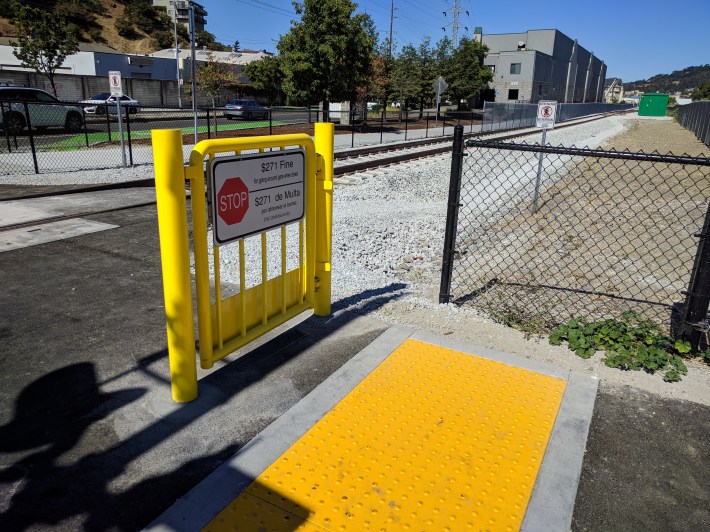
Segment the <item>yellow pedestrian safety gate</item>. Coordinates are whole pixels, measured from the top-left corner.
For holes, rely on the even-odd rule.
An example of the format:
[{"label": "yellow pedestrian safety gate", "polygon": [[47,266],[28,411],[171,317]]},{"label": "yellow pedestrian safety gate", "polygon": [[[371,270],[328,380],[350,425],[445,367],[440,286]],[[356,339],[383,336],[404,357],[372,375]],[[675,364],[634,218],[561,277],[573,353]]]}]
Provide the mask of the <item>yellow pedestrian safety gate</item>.
[{"label": "yellow pedestrian safety gate", "polygon": [[[153,130],[152,135],[170,372],[173,400],[185,403],[197,398],[197,379],[190,253],[185,181],[190,181],[194,268],[200,363],[203,369],[211,368],[215,362],[304,311],[311,309],[319,316],[330,315],[333,160],[334,129],[332,123],[317,123],[314,138],[306,134],[297,134],[209,140],[199,142],[192,150],[188,166],[183,165],[182,130]],[[238,246],[239,290],[233,294],[223,294],[219,243],[216,237],[210,253],[208,238],[208,196],[213,199],[217,193],[205,194],[211,173],[222,161],[229,163],[228,157],[247,159],[252,152],[298,159],[297,153],[304,157],[303,202],[303,217],[293,226],[270,227],[247,237],[260,240],[260,282],[249,287],[247,276],[259,274],[247,268],[244,235],[228,246]],[[278,275],[269,278],[267,234],[280,238],[280,266]],[[247,211],[240,204],[239,220],[229,220],[237,228],[244,213],[257,207],[256,202],[264,197],[251,198],[239,179],[233,179],[242,187],[232,195],[248,204]],[[288,250],[294,251],[296,266],[288,270]],[[213,230],[218,231],[216,215],[212,217]],[[287,234],[295,235],[296,243],[290,243]],[[275,180],[292,174],[272,175]],[[269,155],[263,155],[263,161],[271,161]],[[279,164],[266,162],[264,168]]]}]

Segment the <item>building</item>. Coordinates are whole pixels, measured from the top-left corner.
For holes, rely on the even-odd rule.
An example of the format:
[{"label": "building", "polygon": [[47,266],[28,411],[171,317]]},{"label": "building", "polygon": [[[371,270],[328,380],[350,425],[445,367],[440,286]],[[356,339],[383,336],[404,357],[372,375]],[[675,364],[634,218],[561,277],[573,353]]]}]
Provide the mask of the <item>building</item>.
[{"label": "building", "polygon": [[555,100],[559,102],[603,102],[606,67],[604,62],[582,47],[577,42],[556,29],[530,30],[524,33],[517,33],[484,35],[479,27],[473,36],[490,49],[483,64],[494,72],[493,87],[482,96],[484,100],[500,102],[520,101],[534,103],[540,100]]},{"label": "building", "polygon": [[623,84],[621,79],[617,78],[612,78],[607,81],[604,90],[604,102],[609,103],[614,103],[623,102],[625,97]]},{"label": "building", "polygon": [[[197,66],[202,66],[209,61],[215,61],[231,65],[235,74],[239,75],[242,71],[242,67],[250,62],[258,60],[273,54],[264,50],[260,51],[250,51],[244,50],[236,52],[212,51],[204,48],[196,51]],[[182,78],[186,80],[191,79],[191,63],[190,48],[186,49],[179,49],[177,57]],[[171,48],[158,51],[150,54],[150,57],[161,60],[172,60],[173,68],[175,72],[175,62],[176,58],[175,49]],[[246,78],[241,81],[247,82]]]},{"label": "building", "polygon": [[[169,17],[172,19],[176,16],[176,21],[189,29],[189,6],[190,2],[186,0],[152,0],[152,6],[165,8]],[[200,32],[205,31],[207,11],[200,3],[191,2],[194,7],[195,13],[195,32]]]}]

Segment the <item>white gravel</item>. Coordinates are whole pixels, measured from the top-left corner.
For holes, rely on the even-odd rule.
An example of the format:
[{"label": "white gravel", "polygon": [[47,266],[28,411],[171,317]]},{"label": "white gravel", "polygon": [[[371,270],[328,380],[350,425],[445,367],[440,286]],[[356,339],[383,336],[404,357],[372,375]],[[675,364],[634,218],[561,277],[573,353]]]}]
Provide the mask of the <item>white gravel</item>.
[{"label": "white gravel", "polygon": [[[663,396],[686,399],[710,405],[710,371],[707,366],[691,363],[689,375],[680,383],[664,384],[660,375],[651,375],[641,372],[623,372],[605,367],[598,356],[588,360],[580,359],[563,347],[551,347],[545,339],[529,340],[517,331],[497,324],[470,308],[438,304],[438,297],[451,157],[446,155],[337,178],[335,183],[333,217],[332,298],[334,312],[351,311],[365,313],[388,322],[406,325],[533,358],[597,376],[612,383],[632,385]],[[625,129],[628,118],[615,116],[574,127],[550,131],[547,136],[549,144],[595,148]],[[133,179],[152,176],[152,168],[148,166],[122,170],[73,172],[63,181],[52,173],[52,184],[85,182],[90,183]],[[234,244],[220,248],[223,297],[239,290],[238,246]],[[261,282],[260,238],[254,237],[246,240],[247,288]],[[268,234],[268,278],[280,273],[280,231]],[[288,267],[292,268],[297,262],[297,225],[288,227]],[[529,165],[536,162],[535,154],[526,154],[530,160],[519,169],[530,178]],[[23,183],[49,184],[42,182],[44,176],[23,176]],[[535,133],[522,140],[538,143],[541,135]]]}]

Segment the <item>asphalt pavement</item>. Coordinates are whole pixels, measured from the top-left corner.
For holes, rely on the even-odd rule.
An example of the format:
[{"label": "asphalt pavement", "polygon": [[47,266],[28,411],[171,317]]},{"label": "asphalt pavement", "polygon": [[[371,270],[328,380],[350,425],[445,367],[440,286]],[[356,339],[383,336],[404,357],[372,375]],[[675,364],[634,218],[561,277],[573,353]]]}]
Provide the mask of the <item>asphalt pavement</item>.
[{"label": "asphalt pavement", "polygon": [[[3,286],[0,298],[0,530],[135,530],[145,526],[388,328],[380,321],[347,312],[356,299],[332,302],[341,312],[333,319],[304,315],[216,365],[211,371],[200,371],[200,399],[180,406],[170,400],[157,224],[155,206],[146,205],[90,216],[88,220],[116,226],[106,230],[0,253]],[[629,388],[609,387],[602,382],[597,396],[575,505],[573,530],[710,530],[710,409],[693,403],[667,400]],[[361,295],[384,304],[394,297],[399,286]]]}]

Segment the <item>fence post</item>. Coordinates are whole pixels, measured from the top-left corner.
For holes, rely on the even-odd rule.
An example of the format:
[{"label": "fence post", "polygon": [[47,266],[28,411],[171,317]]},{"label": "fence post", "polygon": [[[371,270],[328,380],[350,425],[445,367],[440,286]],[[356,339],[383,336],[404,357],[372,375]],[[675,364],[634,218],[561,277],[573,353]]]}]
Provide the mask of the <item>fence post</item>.
[{"label": "fence post", "polygon": [[189,402],[197,397],[196,350],[195,345],[189,251],[186,199],[184,182],[185,174],[183,164],[182,131],[178,129],[165,130],[152,130],[152,137],[162,270],[172,397],[176,402]]},{"label": "fence post", "polygon": [[108,142],[112,142],[111,130],[110,123],[110,119],[108,109],[108,105],[104,107],[106,118],[107,128],[108,138]]},{"label": "fence post", "polygon": [[28,131],[29,138],[35,173],[39,174],[36,150],[33,136],[32,127],[28,105],[27,101],[25,101],[24,106]]},{"label": "fence post", "polygon": [[710,206],[709,204],[701,233],[694,235],[699,238],[697,251],[687,291],[684,292],[686,296],[681,332],[681,337],[690,341],[693,353],[697,352],[699,348],[702,323],[706,319],[710,302],[710,241]]},{"label": "fence post", "polygon": [[405,139],[403,140],[407,141],[408,135],[408,126],[409,116],[410,114],[408,109],[405,115],[405,121],[404,119],[405,125]]},{"label": "fence post", "polygon": [[84,130],[86,147],[88,148],[89,146],[88,134],[87,123],[87,117],[84,109],[82,109],[83,125]]},{"label": "fence post", "polygon": [[425,134],[425,138],[428,138],[429,119],[429,112],[427,112],[426,117],[426,125]]},{"label": "fence post", "polygon": [[[9,128],[5,127],[4,129],[7,143],[8,153],[12,152],[9,132]],[[0,108],[3,117],[5,116],[4,105],[5,104],[0,102]]]},{"label": "fence post", "polygon": [[133,166],[132,141],[131,138],[130,115],[131,113],[130,111],[130,107],[126,107],[126,125],[128,142],[129,156],[129,162],[130,166]]},{"label": "fence post", "polygon": [[382,111],[381,119],[381,123],[380,134],[381,132],[380,139],[380,144],[384,143],[383,142],[383,132],[384,124],[385,110]]},{"label": "fence post", "polygon": [[354,105],[351,111],[351,116],[350,120],[351,124],[351,148],[354,148],[355,126],[355,123],[356,109]]},{"label": "fence post", "polygon": [[463,133],[463,126],[457,125],[454,129],[454,136],[448,200],[447,217],[445,232],[445,238],[443,254],[441,282],[440,286],[439,303],[444,304],[449,303],[455,248],[456,234],[460,201],[460,193],[464,154]]}]

